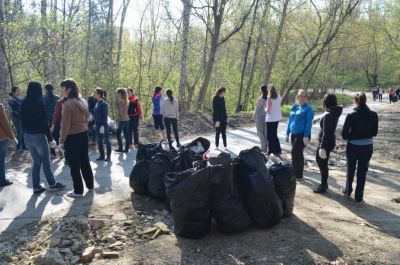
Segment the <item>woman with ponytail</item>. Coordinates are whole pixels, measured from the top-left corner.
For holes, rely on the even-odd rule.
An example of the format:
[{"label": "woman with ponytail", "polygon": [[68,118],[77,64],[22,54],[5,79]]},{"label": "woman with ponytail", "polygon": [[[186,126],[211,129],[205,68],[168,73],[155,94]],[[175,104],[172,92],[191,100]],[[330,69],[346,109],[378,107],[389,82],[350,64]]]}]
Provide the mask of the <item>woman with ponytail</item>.
[{"label": "woman with ponytail", "polygon": [[173,93],[171,89],[167,89],[166,92],[167,97],[162,101],[161,106],[161,113],[164,118],[164,122],[166,127],[168,143],[170,149],[174,149],[172,145],[171,132],[171,124],[173,129],[176,141],[176,145],[178,148],[181,146],[180,144],[178,132],[178,123],[177,125],[179,115],[178,100],[173,97]]}]

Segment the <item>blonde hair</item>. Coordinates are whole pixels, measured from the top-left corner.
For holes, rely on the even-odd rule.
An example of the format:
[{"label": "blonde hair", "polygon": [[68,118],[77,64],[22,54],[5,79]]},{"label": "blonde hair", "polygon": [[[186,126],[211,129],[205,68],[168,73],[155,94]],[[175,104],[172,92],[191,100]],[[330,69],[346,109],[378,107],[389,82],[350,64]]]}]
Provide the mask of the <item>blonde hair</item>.
[{"label": "blonde hair", "polygon": [[119,96],[122,100],[127,102],[127,103],[129,102],[128,97],[127,90],[124,88],[117,88],[116,91]]},{"label": "blonde hair", "polygon": [[296,97],[297,97],[297,100],[301,94],[304,94],[308,100],[308,94],[305,90],[301,89],[302,90],[299,90]]}]

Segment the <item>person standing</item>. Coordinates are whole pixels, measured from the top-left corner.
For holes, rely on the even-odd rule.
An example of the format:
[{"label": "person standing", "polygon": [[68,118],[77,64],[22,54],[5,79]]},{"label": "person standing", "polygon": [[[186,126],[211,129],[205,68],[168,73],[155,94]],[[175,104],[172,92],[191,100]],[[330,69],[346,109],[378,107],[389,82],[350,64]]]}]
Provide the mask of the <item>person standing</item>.
[{"label": "person standing", "polygon": [[62,108],[62,118],[60,142],[61,149],[65,149],[65,154],[69,162],[70,170],[73,182],[73,186],[74,190],[68,193],[67,196],[75,198],[83,196],[83,186],[82,177],[88,190],[92,192],[94,184],[94,179],[92,170],[89,159],[89,143],[87,129],[88,131],[88,124],[89,112],[87,103],[84,99],[80,97],[78,87],[76,83],[73,79],[67,79],[61,82],[60,86],[66,93],[68,99],[67,99]]},{"label": "person standing", "polygon": [[[116,131],[116,135],[118,143],[118,148],[115,152],[129,152],[129,144],[130,140],[129,133],[129,120],[128,111],[129,103],[127,91],[125,88],[119,88],[116,90],[117,94],[117,98],[116,102],[117,108],[118,126]],[[122,132],[123,132],[125,139],[125,148],[123,148],[122,142],[122,138],[121,136]]]},{"label": "person standing", "polygon": [[328,163],[331,151],[333,150],[336,145],[336,140],[335,133],[339,118],[343,111],[343,107],[337,105],[337,97],[333,94],[326,94],[323,100],[323,104],[325,111],[323,115],[320,120],[320,129],[318,141],[319,141],[319,145],[316,152],[316,161],[319,167],[320,172],[321,176],[321,184],[313,191],[316,193],[325,193],[328,188],[328,178],[329,174]]},{"label": "person standing", "polygon": [[171,124],[173,129],[176,141],[176,144],[179,149],[181,145],[179,140],[178,129],[178,121],[179,113],[178,100],[173,97],[173,92],[171,89],[167,89],[166,92],[167,97],[162,100],[161,105],[161,113],[164,118],[164,122],[166,127],[168,143],[171,150],[173,150],[171,135]]},{"label": "person standing", "polygon": [[305,147],[309,144],[311,138],[311,134],[312,124],[314,116],[314,111],[311,105],[307,104],[308,96],[305,90],[300,90],[297,95],[297,102],[292,107],[289,118],[286,135],[286,141],[289,142],[289,137],[290,137],[292,145],[291,153],[292,157],[292,163],[294,168],[295,174],[298,179],[303,179],[304,163],[304,156],[303,152]]},{"label": "person standing", "polygon": [[378,85],[378,92],[379,98],[379,102],[382,102],[383,100],[384,90],[382,86]]},{"label": "person standing", "polygon": [[165,140],[165,134],[164,130],[163,117],[161,113],[161,108],[160,104],[163,99],[162,92],[162,88],[161,86],[157,86],[152,97],[153,109],[153,118],[155,130],[155,134],[157,138],[158,136],[160,140]]},{"label": "person standing", "polygon": [[93,91],[91,95],[91,96],[88,97],[88,101],[89,115],[88,129],[88,133],[92,142],[92,143],[96,143],[95,120],[94,122],[94,107],[96,106],[97,102],[95,95],[96,91]]},{"label": "person standing", "polygon": [[[45,107],[48,120],[49,127],[52,127],[52,121],[55,111],[55,107],[57,102],[60,98],[60,97],[54,94],[54,86],[50,83],[46,83],[44,87],[44,88],[46,92],[43,96],[43,100]],[[57,145],[59,144],[60,130],[60,126],[56,126],[51,130],[52,138],[55,140]],[[55,148],[50,148],[51,155],[53,158],[57,158]]]},{"label": "person standing", "polygon": [[9,180],[6,179],[6,164],[5,162],[7,154],[8,146],[10,142],[10,141],[14,144],[18,145],[18,141],[15,136],[11,128],[11,126],[7,118],[3,104],[0,104],[0,187],[8,186],[13,184],[13,182]]},{"label": "person standing", "polygon": [[268,154],[280,155],[282,153],[277,131],[279,122],[282,118],[281,109],[281,103],[282,99],[280,95],[278,94],[274,85],[270,84],[268,87],[268,95],[266,111],[266,119],[265,119],[267,127],[267,137],[269,149]]},{"label": "person standing", "polygon": [[216,91],[213,98],[213,121],[215,129],[216,129],[215,142],[216,147],[219,148],[219,140],[221,134],[222,136],[223,144],[226,151],[227,147],[226,130],[228,117],[227,114],[224,97],[226,90],[224,87],[219,87]]},{"label": "person standing", "polygon": [[[94,118],[96,129],[96,137],[100,155],[95,161],[103,161],[101,160],[110,161],[111,159],[111,144],[109,140],[109,136],[108,113],[108,105],[105,99],[105,91],[101,88],[97,88],[95,92],[95,97],[97,102],[94,108]],[[106,146],[107,150],[106,158],[105,155],[103,143],[103,139]]]},{"label": "person standing", "polygon": [[18,143],[16,147],[16,152],[21,152],[25,149],[26,149],[23,136],[21,110],[21,106],[23,101],[20,97],[21,93],[19,87],[12,87],[11,91],[9,94],[10,98],[8,102],[11,110],[11,120],[17,137]]},{"label": "person standing", "polygon": [[344,140],[347,140],[346,154],[347,162],[347,169],[346,186],[342,191],[346,197],[350,197],[353,190],[352,185],[356,170],[357,168],[357,181],[355,193],[355,198],[356,202],[363,202],[363,197],[367,171],[368,171],[369,163],[373,153],[373,138],[378,134],[378,116],[376,112],[370,110],[366,104],[367,100],[366,95],[362,92],[360,92],[355,94],[353,101],[355,107],[352,112],[347,115],[342,131],[342,136]]},{"label": "person standing", "polygon": [[257,101],[256,106],[256,108],[253,117],[255,121],[257,134],[260,140],[261,147],[261,151],[264,153],[268,152],[267,128],[266,121],[266,110],[268,95],[268,87],[265,85],[261,85],[260,88],[260,95]]},{"label": "person standing", "polygon": [[52,138],[48,124],[48,120],[42,96],[42,87],[40,83],[31,80],[28,85],[27,94],[22,104],[21,108],[22,124],[24,132],[24,139],[27,146],[33,159],[32,174],[33,190],[34,194],[40,194],[47,190],[40,185],[40,169],[43,164],[43,170],[47,180],[50,191],[62,190],[66,187],[62,183],[56,182],[52,171],[50,165],[49,146],[55,149],[56,145]]},{"label": "person standing", "polygon": [[[128,90],[127,88],[129,104],[128,108],[129,122],[129,143],[130,147],[133,143],[135,148],[138,148],[139,144],[139,122],[141,118],[142,120],[142,112],[141,107],[139,102],[139,98],[134,95],[133,90],[129,88]],[[133,138],[133,142],[132,141]]]},{"label": "person standing", "polygon": [[388,93],[388,95],[390,103],[391,104],[393,100],[394,96],[395,93],[393,88],[389,88]]}]

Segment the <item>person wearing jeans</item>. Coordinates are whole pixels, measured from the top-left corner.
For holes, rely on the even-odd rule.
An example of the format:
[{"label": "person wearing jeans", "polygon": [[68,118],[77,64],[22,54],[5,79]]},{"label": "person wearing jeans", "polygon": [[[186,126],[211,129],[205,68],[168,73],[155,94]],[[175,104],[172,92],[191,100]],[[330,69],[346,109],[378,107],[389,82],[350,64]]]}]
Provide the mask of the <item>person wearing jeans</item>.
[{"label": "person wearing jeans", "polygon": [[214,95],[213,100],[213,121],[215,129],[216,129],[215,142],[216,147],[219,148],[219,141],[220,135],[222,135],[223,143],[225,150],[227,149],[226,129],[227,125],[227,119],[228,119],[224,96],[226,91],[227,90],[223,87],[219,88],[218,88]]},{"label": "person wearing jeans", "polygon": [[11,110],[11,120],[17,137],[18,143],[16,147],[17,152],[21,152],[26,148],[24,143],[21,116],[21,110],[22,100],[20,97],[20,88],[18,87],[12,87],[11,91],[9,94],[10,98],[8,102]]},{"label": "person wearing jeans", "polygon": [[297,95],[297,101],[299,102],[293,105],[290,113],[286,135],[286,141],[289,142],[289,136],[292,144],[291,156],[292,154],[292,162],[294,169],[295,174],[298,179],[303,179],[304,163],[304,156],[303,152],[305,147],[309,144],[311,138],[311,134],[312,124],[314,116],[314,112],[312,106],[307,103],[308,97],[306,91],[300,90]]},{"label": "person wearing jeans", "polygon": [[320,122],[319,145],[316,152],[316,161],[319,167],[321,176],[321,184],[313,191],[316,193],[325,193],[328,188],[328,178],[329,174],[328,163],[331,151],[333,150],[336,144],[336,140],[335,133],[338,121],[341,114],[343,110],[343,107],[337,105],[337,97],[333,94],[326,94],[323,100],[323,104],[325,111],[320,120]]},{"label": "person wearing jeans", "polygon": [[83,179],[88,190],[92,192],[94,185],[94,179],[92,170],[89,159],[89,152],[88,127],[89,109],[86,101],[80,97],[78,88],[76,82],[71,79],[67,79],[61,82],[61,87],[66,91],[68,99],[63,105],[62,114],[62,121],[60,143],[61,148],[65,148],[65,154],[68,159],[72,177],[74,190],[66,195],[75,198],[83,196],[84,189],[82,179]]},{"label": "person wearing jeans", "polygon": [[162,101],[161,106],[161,113],[164,118],[165,127],[166,127],[168,143],[171,150],[174,149],[172,145],[171,130],[171,126],[172,126],[174,133],[176,141],[176,144],[178,148],[182,145],[180,145],[178,130],[178,125],[177,123],[179,115],[179,109],[178,100],[173,97],[173,93],[171,89],[167,89],[166,92],[167,97]]},{"label": "person wearing jeans", "polygon": [[163,117],[161,113],[161,103],[163,99],[162,91],[162,87],[160,86],[156,86],[154,93],[152,97],[153,111],[153,115],[152,113],[154,123],[155,133],[156,138],[158,137],[160,141],[164,141],[166,137],[165,136],[164,126],[163,121]]},{"label": "person wearing jeans", "polygon": [[266,117],[266,107],[268,95],[268,88],[265,84],[260,87],[260,96],[257,100],[256,107],[253,117],[255,121],[256,126],[257,134],[260,140],[261,147],[261,151],[264,153],[268,153],[268,143],[267,139],[268,137],[267,133],[267,129],[265,121]]},{"label": "person wearing jeans", "polygon": [[[128,96],[127,92],[125,88],[118,88],[116,92],[117,92],[117,100],[116,100],[118,120],[118,126],[116,132],[116,136],[118,144],[118,148],[115,152],[129,152],[130,139],[129,134],[129,122],[130,120],[128,114],[128,107],[129,105]],[[122,142],[122,138],[121,136],[122,132],[123,132],[125,139],[125,147],[123,148]]]},{"label": "person wearing jeans", "polygon": [[268,87],[268,96],[266,110],[266,119],[265,117],[267,132],[267,139],[269,148],[268,155],[272,154],[279,155],[282,153],[281,148],[278,136],[278,130],[277,132],[279,122],[282,118],[281,109],[281,102],[282,100],[279,94],[278,94],[274,85],[270,84]]},{"label": "person wearing jeans", "polygon": [[[96,129],[96,137],[100,155],[95,161],[103,161],[101,160],[110,161],[111,159],[111,144],[109,140],[109,136],[108,113],[108,105],[105,100],[106,92],[101,88],[97,88],[95,92],[95,97],[97,101],[93,111]],[[107,156],[105,157],[103,142],[103,139],[107,149]]]},{"label": "person wearing jeans", "polygon": [[56,148],[56,143],[52,139],[42,96],[42,87],[40,83],[32,81],[28,85],[27,94],[22,104],[21,108],[22,122],[24,133],[24,138],[26,145],[29,150],[33,160],[32,173],[33,190],[35,194],[39,194],[45,191],[46,189],[40,185],[40,169],[43,164],[43,170],[51,191],[60,190],[66,188],[63,184],[56,182],[50,166],[50,162],[49,147]]},{"label": "person wearing jeans", "polygon": [[139,142],[139,122],[141,118],[142,120],[142,112],[141,107],[139,102],[139,98],[134,95],[133,90],[129,88],[130,89],[127,89],[129,104],[128,109],[128,113],[130,121],[129,122],[129,137],[130,143],[129,141],[130,146],[133,144],[135,148],[138,148]]},{"label": "person wearing jeans", "polygon": [[14,183],[6,179],[6,165],[5,161],[6,159],[9,142],[11,141],[15,144],[19,144],[11,128],[11,126],[8,120],[6,115],[4,106],[0,103],[0,187],[7,186],[12,184]]},{"label": "person wearing jeans", "polygon": [[342,136],[344,140],[347,140],[346,154],[347,162],[347,170],[346,185],[342,192],[346,197],[350,197],[353,190],[352,184],[355,176],[355,172],[357,169],[357,181],[355,193],[355,198],[356,202],[363,202],[364,190],[367,171],[368,171],[369,163],[373,153],[373,138],[378,134],[378,116],[376,112],[370,110],[366,104],[367,100],[365,94],[361,92],[355,94],[353,101],[355,107],[353,111],[347,115],[342,131]]}]

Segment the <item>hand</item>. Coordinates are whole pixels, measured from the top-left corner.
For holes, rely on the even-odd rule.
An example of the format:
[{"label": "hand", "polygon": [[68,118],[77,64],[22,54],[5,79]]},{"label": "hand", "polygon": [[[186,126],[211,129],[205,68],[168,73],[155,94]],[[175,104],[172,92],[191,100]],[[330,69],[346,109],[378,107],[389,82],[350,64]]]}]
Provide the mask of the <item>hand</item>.
[{"label": "hand", "polygon": [[54,129],[54,125],[52,125],[50,129],[50,132],[53,133]]},{"label": "hand", "polygon": [[289,134],[287,134],[286,137],[286,139],[285,139],[288,144],[289,142]]},{"label": "hand", "polygon": [[99,129],[100,134],[104,134],[105,133],[105,129],[104,126],[101,126]]},{"label": "hand", "polygon": [[307,146],[310,142],[309,138],[305,137],[304,136],[303,141],[304,145]]},{"label": "hand", "polygon": [[11,140],[11,143],[14,145],[18,145],[18,140],[15,138]]},{"label": "hand", "polygon": [[57,145],[55,141],[53,139],[50,143],[49,141],[49,147],[53,149],[57,148]]},{"label": "hand", "polygon": [[65,152],[64,144],[62,143],[60,143],[58,147],[59,151],[63,153]]},{"label": "hand", "polygon": [[216,122],[215,123],[215,128],[219,128],[220,126],[220,122],[218,121]]},{"label": "hand", "polygon": [[324,159],[328,159],[327,158],[326,150],[324,149],[319,149],[319,156],[320,158],[326,160]]}]

